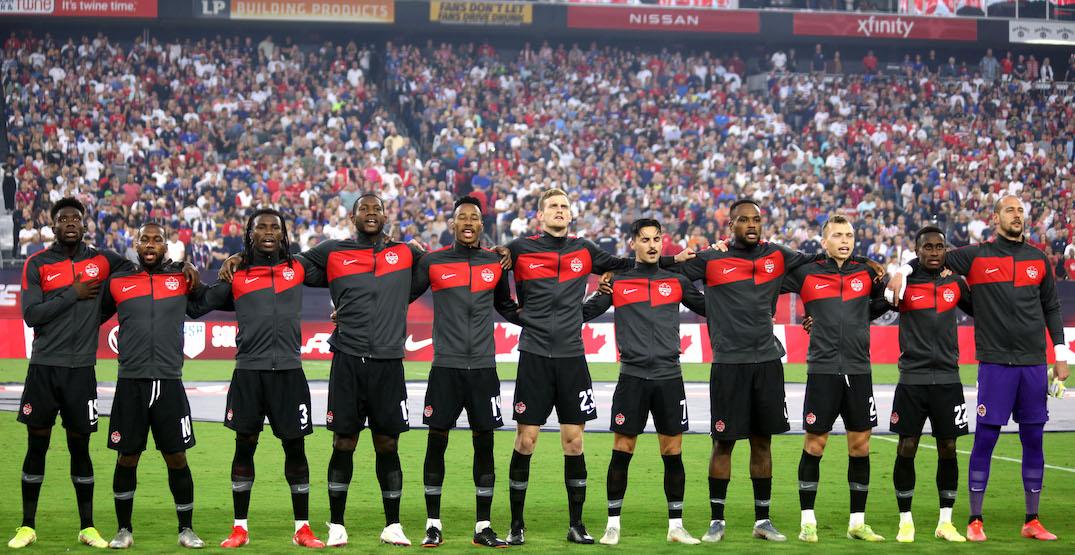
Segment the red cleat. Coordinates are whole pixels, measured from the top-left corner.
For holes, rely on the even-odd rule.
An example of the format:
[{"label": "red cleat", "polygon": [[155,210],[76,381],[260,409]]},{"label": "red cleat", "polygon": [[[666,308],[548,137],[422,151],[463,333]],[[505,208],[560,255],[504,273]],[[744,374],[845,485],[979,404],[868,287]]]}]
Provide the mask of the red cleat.
[{"label": "red cleat", "polygon": [[221,548],[236,548],[244,546],[249,542],[249,535],[247,530],[240,526],[234,526],[230,536],[220,543]]},{"label": "red cleat", "polygon": [[316,537],[310,528],[309,524],[304,524],[294,535],[292,540],[294,545],[310,548],[320,549],[325,547],[324,543]]},{"label": "red cleat", "polygon": [[968,524],[966,536],[967,541],[974,542],[984,542],[987,538],[983,529],[983,522],[980,520],[975,520],[969,524]]},{"label": "red cleat", "polygon": [[1035,518],[1023,526],[1021,533],[1022,537],[1046,541],[1052,541],[1057,540],[1057,536],[1046,530],[1037,518]]}]

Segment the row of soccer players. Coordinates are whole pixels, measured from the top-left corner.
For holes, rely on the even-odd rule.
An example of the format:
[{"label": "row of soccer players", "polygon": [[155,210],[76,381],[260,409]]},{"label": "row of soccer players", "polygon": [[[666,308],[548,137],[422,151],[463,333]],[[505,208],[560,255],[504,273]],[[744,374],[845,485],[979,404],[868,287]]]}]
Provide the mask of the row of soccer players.
[{"label": "row of soccer players", "polygon": [[[540,428],[555,407],[560,422],[569,510],[568,541],[594,543],[581,520],[587,476],[582,439],[585,423],[597,416],[580,336],[582,322],[614,306],[622,368],[613,403],[615,443],[607,479],[609,520],[601,543],[617,543],[627,472],[637,436],[651,413],[659,433],[669,517],[668,541],[697,542],[681,525],[684,473],[680,452],[686,406],[679,363],[679,303],[708,317],[714,356],[710,390],[714,447],[709,472],[712,521],[703,541],[721,541],[732,448],[738,439],[750,439],[756,538],[784,540],[768,517],[771,486],[770,435],[789,430],[783,392],[782,347],[773,335],[771,312],[780,292],[798,291],[812,319],[804,424],[807,434],[799,469],[802,541],[818,541],[813,506],[825,442],[837,415],[849,430],[850,538],[881,540],[863,520],[869,480],[868,440],[876,421],[869,367],[869,320],[887,310],[877,269],[851,257],[855,233],[849,220],[835,216],[824,226],[825,255],[807,256],[761,240],[762,213],[753,201],[732,206],[731,241],[717,250],[659,258],[661,227],[655,220],[639,220],[631,229],[635,260],[611,257],[584,239],[568,236],[571,208],[563,191],[549,190],[539,199],[542,233],[491,251],[481,248],[481,206],[471,198],[459,199],[453,215],[454,246],[430,253],[386,239],[384,203],[372,193],[358,199],[352,211],[356,239],[327,242],[292,257],[284,218],[273,210],[258,210],[248,221],[243,252],[228,260],[218,284],[202,287],[193,268],[164,261],[164,229],[151,223],[138,230],[139,265],[82,244],[84,208],[71,198],[53,205],[57,244],[26,261],[23,316],[36,332],[19,420],[28,425],[29,445],[23,468],[23,523],[9,545],[19,548],[35,541],[34,518],[51,428],[58,412],[64,417],[85,544],[128,548],[133,542],[131,519],[137,462],[151,428],[168,465],[183,546],[203,546],[191,528],[193,488],[184,452],[195,443],[181,377],[183,319],[215,310],[234,310],[241,330],[224,423],[237,433],[232,472],[235,524],[223,547],[245,546],[255,447],[266,415],[285,452],[285,476],[292,489],[296,545],[323,546],[308,526],[309,480],[303,438],[311,432],[309,389],[299,361],[301,285],[328,286],[337,311],[326,420],[334,435],[327,479],[331,513],[327,545],[345,545],[344,513],[355,445],[362,428],[371,428],[386,520],[382,542],[410,545],[398,521],[402,477],[397,450],[398,435],[408,429],[402,363],[407,303],[433,289],[435,355],[422,419],[430,429],[423,472],[428,518],[423,546],[443,542],[439,511],[448,431],[466,408],[473,433],[477,518],[473,542],[494,547],[525,542],[524,510],[530,462]],[[945,254],[943,233],[930,227],[918,233],[919,262],[890,280],[901,317],[901,373],[891,425],[901,436],[895,479],[901,511],[900,540],[914,539],[909,506],[914,484],[913,454],[927,416],[941,447],[939,537],[962,542],[950,519],[956,491],[955,438],[966,432],[968,421],[957,369],[954,305],[975,310],[981,367],[976,446],[972,455],[970,539],[982,539],[981,501],[996,433],[1014,411],[1024,439],[1028,523],[1023,535],[1050,538],[1035,516],[1041,473],[1045,347],[1041,333],[1047,326],[1061,360],[1065,359],[1055,288],[1043,254],[1022,242],[1022,207],[1017,198],[1006,198],[996,205],[997,241]],[[111,543],[93,529],[88,436],[96,427],[95,362],[97,323],[119,312],[119,374],[108,445],[119,452],[113,484],[119,529]],[[502,424],[492,336],[493,309],[523,328],[513,416],[519,426],[509,470],[510,531],[505,543],[488,523],[494,483],[493,430]],[[583,303],[588,274],[615,271],[600,294]],[[518,304],[510,296],[505,269],[514,272]],[[1053,371],[1060,387],[1068,369],[1060,362]],[[998,326],[1013,308],[1026,317]],[[691,282],[704,280],[705,296]],[[945,266],[968,280],[940,272]]]}]

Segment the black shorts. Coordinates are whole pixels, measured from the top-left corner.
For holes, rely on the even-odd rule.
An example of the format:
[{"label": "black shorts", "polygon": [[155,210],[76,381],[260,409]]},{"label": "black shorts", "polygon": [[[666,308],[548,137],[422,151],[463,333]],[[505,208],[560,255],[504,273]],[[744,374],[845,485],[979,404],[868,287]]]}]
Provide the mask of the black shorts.
[{"label": "black shorts", "polygon": [[500,382],[495,368],[473,369],[457,369],[433,366],[430,371],[424,402],[423,423],[432,428],[441,429],[450,429],[454,427],[463,409],[466,409],[470,429],[474,431],[487,431],[502,427],[504,423],[501,412]]},{"label": "black shorts", "polygon": [[146,449],[149,432],[151,428],[157,450],[167,454],[182,452],[195,445],[190,407],[182,380],[178,379],[163,380],[120,378],[117,382],[112,408],[107,446],[123,454],[141,453]]},{"label": "black shorts", "polygon": [[710,389],[710,410],[711,414],[710,433],[713,438],[719,440],[736,440],[756,436],[767,436],[790,431],[785,396],[783,366],[779,359],[769,362],[742,364],[715,363],[711,364]]},{"label": "black shorts", "polygon": [[597,418],[596,406],[588,367],[584,356],[564,358],[548,358],[520,351],[513,409],[513,418],[520,424],[543,426],[555,407],[559,423],[580,425]]},{"label": "black shorts", "polygon": [[355,435],[365,428],[366,422],[373,433],[379,435],[396,435],[409,430],[406,389],[402,359],[376,359],[353,356],[337,351],[333,355],[329,382],[328,405],[326,420],[328,429],[342,435]]},{"label": "black shorts", "polygon": [[282,439],[294,439],[313,433],[310,390],[302,369],[276,370],[235,369],[230,383],[224,420],[225,426],[243,435],[259,434],[263,429],[264,421],[267,416],[275,437]]},{"label": "black shorts", "polygon": [[34,364],[29,364],[20,403],[20,407],[17,420],[31,428],[51,428],[55,423],[57,414],[62,415],[63,428],[78,433],[88,434],[97,431],[98,416],[97,386],[94,367],[69,368]]},{"label": "black shorts", "polygon": [[962,385],[958,383],[948,384],[918,385],[897,384],[890,421],[890,431],[903,436],[920,436],[926,419],[930,420],[933,438],[952,439],[969,433],[969,419]]},{"label": "black shorts", "polygon": [[688,430],[688,416],[684,385],[681,377],[662,380],[649,380],[621,373],[613,395],[611,410],[611,431],[630,436],[636,436],[642,433],[650,414],[652,414],[656,433],[669,436],[682,434]]},{"label": "black shorts", "polygon": [[846,431],[861,432],[869,430],[877,425],[877,413],[872,387],[872,376],[868,374],[846,375],[824,374],[808,374],[803,411],[804,431],[817,434],[830,432],[837,416],[841,416]]}]

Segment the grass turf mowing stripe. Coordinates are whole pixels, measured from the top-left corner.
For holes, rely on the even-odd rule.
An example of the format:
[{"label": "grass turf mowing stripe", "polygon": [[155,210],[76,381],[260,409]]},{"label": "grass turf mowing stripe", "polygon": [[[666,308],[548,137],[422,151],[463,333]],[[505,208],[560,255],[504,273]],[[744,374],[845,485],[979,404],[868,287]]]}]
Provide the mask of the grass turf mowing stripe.
[{"label": "grass turf mowing stripe", "polygon": [[[995,455],[992,455],[992,459],[1021,464],[1023,460],[1014,458]],[[1075,468],[1070,468],[1046,464],[1044,468],[1049,469],[1075,473]],[[899,440],[895,438],[878,435],[874,435],[871,437],[881,440],[898,444]],[[934,450],[937,449],[935,445],[931,445],[920,443],[919,446]],[[956,453],[969,456],[972,452],[964,450],[957,450]]]}]

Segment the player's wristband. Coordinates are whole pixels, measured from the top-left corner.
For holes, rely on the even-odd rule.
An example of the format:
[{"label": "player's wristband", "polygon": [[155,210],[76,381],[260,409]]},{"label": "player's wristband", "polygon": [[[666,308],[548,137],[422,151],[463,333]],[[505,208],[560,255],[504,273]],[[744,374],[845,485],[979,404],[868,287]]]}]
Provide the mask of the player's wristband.
[{"label": "player's wristband", "polygon": [[1069,347],[1063,344],[1054,345],[1054,350],[1056,361],[1060,362],[1075,363],[1075,357]]}]

